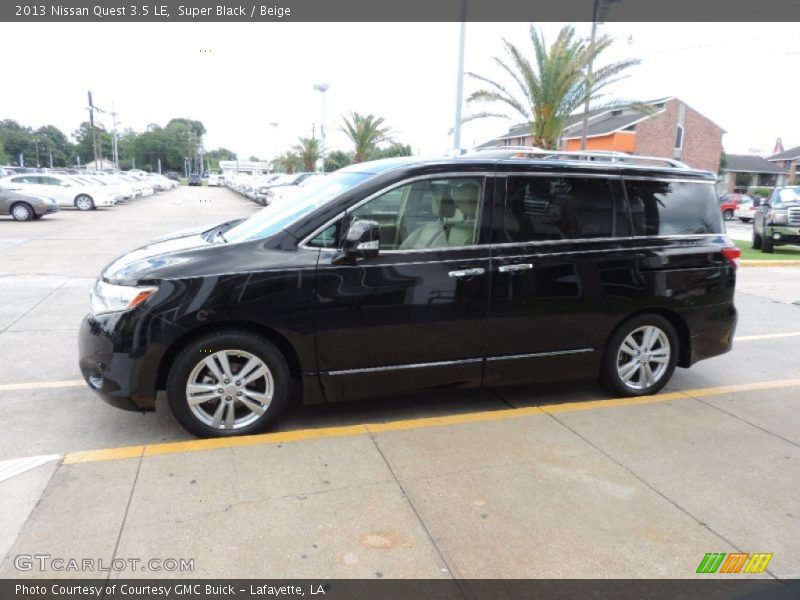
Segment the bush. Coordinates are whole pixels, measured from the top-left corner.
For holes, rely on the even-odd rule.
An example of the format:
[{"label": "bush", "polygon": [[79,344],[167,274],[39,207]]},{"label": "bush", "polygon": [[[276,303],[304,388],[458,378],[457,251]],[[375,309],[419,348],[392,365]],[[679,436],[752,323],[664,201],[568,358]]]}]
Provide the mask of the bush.
[{"label": "bush", "polygon": [[764,198],[768,197],[772,192],[773,188],[769,187],[755,187],[749,189],[748,192],[750,195],[759,197]]}]

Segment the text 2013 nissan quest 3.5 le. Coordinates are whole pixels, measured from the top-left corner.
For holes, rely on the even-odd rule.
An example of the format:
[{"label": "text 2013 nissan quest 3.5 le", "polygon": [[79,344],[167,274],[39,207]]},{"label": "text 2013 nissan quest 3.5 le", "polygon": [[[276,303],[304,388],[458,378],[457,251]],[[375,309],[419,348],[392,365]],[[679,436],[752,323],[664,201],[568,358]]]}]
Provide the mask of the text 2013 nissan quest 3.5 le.
[{"label": "text 2013 nissan quest 3.5 le", "polygon": [[97,280],[80,334],[80,367],[88,384],[114,407],[152,411],[158,391],[164,391],[175,416],[186,429],[200,437],[259,433],[276,420],[297,391],[306,403],[331,402],[438,388],[467,388],[597,377],[614,395],[635,396],[655,393],[667,383],[676,368],[729,351],[737,317],[733,302],[738,250],[726,236],[710,173],[693,170],[675,161],[594,153],[554,153],[512,147],[439,160],[404,158],[356,164],[326,176],[284,205],[267,208],[247,219],[222,224],[209,230],[153,242],[112,261]]}]

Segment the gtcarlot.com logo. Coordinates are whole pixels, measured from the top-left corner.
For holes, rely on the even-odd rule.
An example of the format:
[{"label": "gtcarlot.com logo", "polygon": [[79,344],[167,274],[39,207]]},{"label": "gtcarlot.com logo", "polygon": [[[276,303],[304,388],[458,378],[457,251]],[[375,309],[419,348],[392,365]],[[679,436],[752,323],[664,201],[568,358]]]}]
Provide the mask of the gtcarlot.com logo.
[{"label": "gtcarlot.com logo", "polygon": [[706,574],[720,573],[729,574],[752,574],[763,573],[766,569],[773,556],[773,553],[707,553],[701,561],[697,568],[696,572]]},{"label": "gtcarlot.com logo", "polygon": [[178,558],[148,558],[150,559],[116,557],[110,560],[99,558],[89,558],[55,557],[49,554],[21,554],[14,557],[14,565],[18,571],[29,571],[33,570],[63,572],[111,572],[139,571],[166,572],[194,572],[194,559]]}]

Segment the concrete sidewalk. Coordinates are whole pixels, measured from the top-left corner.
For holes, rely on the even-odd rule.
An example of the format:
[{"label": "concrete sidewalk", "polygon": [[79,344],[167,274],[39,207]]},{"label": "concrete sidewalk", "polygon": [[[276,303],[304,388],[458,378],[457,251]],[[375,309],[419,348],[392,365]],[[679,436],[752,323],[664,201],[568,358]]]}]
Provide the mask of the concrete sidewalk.
[{"label": "concrete sidewalk", "polygon": [[[234,577],[327,578],[692,577],[706,552],[772,552],[774,556],[764,577],[800,577],[800,390],[786,386],[756,391],[689,396],[646,403],[575,403],[547,413],[528,408],[524,416],[467,417],[441,426],[410,425],[373,432],[197,450],[165,446],[160,454],[59,466],[0,567],[1,577],[92,577],[92,572],[19,571],[13,564],[15,555],[43,553],[62,558],[125,559],[195,559],[191,577]],[[113,577],[175,576],[173,572],[125,571]],[[10,484],[19,486],[20,477],[0,483],[0,497],[9,495]]]}]

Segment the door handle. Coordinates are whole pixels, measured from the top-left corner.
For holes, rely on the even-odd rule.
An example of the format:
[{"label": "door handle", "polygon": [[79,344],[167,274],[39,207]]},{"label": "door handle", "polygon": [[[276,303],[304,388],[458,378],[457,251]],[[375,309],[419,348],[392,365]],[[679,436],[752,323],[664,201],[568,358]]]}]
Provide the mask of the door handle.
[{"label": "door handle", "polygon": [[524,263],[520,264],[501,265],[497,270],[502,273],[508,273],[519,272],[529,270],[533,268],[533,265],[530,263]]},{"label": "door handle", "polygon": [[484,274],[485,272],[485,268],[467,268],[469,269],[456,270],[448,272],[448,276],[452,278],[466,278]]}]

